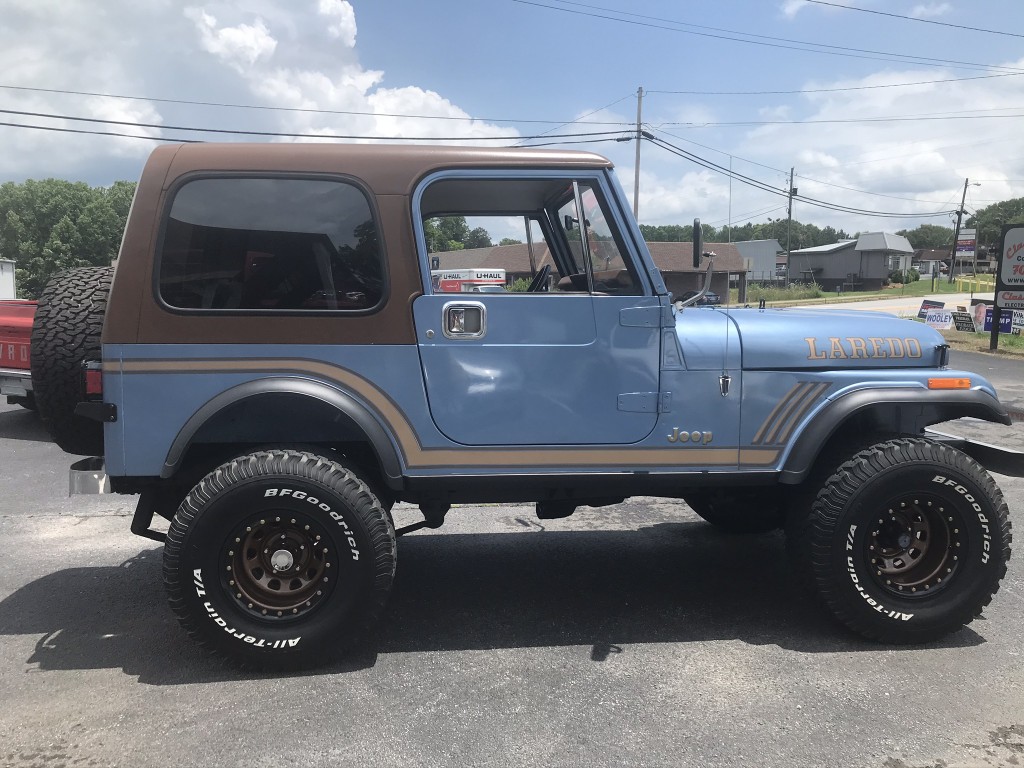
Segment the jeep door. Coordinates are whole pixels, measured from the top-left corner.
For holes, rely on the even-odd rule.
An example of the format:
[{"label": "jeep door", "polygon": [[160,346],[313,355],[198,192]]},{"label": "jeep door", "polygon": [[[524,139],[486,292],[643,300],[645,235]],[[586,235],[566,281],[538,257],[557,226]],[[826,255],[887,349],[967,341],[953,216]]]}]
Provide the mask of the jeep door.
[{"label": "jeep door", "polygon": [[[608,180],[599,172],[572,175],[537,172],[476,173],[452,171],[426,179],[414,199],[425,293],[413,305],[426,394],[434,424],[450,440],[467,445],[566,445],[635,443],[650,435],[658,418],[660,319],[665,298],[656,296],[635,257]],[[504,290],[481,292],[469,276],[492,285],[503,282]]]}]

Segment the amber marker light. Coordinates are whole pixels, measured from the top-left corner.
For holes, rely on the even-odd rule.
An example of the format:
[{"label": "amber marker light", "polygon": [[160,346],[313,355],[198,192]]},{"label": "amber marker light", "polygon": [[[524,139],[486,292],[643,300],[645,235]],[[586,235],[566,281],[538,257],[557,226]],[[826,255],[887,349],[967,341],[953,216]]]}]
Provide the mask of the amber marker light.
[{"label": "amber marker light", "polygon": [[928,388],[932,390],[948,390],[971,389],[971,382],[970,378],[928,378]]}]

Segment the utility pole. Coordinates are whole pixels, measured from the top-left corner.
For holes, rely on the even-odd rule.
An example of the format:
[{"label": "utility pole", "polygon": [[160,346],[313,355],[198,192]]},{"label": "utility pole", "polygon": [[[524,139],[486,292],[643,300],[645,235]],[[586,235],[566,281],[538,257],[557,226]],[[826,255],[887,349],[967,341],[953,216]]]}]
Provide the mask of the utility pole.
[{"label": "utility pole", "polygon": [[791,233],[793,196],[797,193],[797,189],[793,186],[794,174],[794,168],[791,167],[788,190],[788,199],[787,246],[786,250],[787,254],[786,265],[786,285],[789,286],[789,265],[791,254]]},{"label": "utility pole", "polygon": [[638,87],[637,96],[637,107],[636,130],[635,175],[634,184],[633,207],[634,218],[638,220],[638,201],[640,177],[640,159],[642,135],[641,131],[642,121],[642,111],[643,91],[642,87]]},{"label": "utility pole", "polygon": [[965,201],[969,178],[965,178],[963,193],[960,207],[957,211],[957,218],[955,226],[949,274],[948,279],[948,283],[952,283],[954,275],[956,261],[958,240]]}]

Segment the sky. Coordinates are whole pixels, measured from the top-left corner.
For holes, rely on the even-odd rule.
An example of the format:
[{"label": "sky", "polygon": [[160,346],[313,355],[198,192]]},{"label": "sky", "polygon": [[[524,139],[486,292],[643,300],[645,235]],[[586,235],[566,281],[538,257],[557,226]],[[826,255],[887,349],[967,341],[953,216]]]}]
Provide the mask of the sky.
[{"label": "sky", "polygon": [[639,217],[641,224],[686,224],[696,217],[715,226],[785,219],[789,169],[795,168],[793,218],[850,232],[894,231],[928,223],[950,226],[966,186],[966,212],[1024,195],[1024,4],[1017,0],[694,0],[373,0],[0,0],[0,182],[54,177],[101,185],[138,177],[149,152],[162,141],[424,141],[492,146],[548,146],[594,151],[611,158],[631,201],[635,179],[638,89],[642,88]]}]

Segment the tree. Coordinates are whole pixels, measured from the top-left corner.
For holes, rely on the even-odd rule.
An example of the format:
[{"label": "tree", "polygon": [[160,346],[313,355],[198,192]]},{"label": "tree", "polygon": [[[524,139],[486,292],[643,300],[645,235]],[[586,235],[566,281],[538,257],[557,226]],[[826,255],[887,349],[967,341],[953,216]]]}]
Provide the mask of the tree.
[{"label": "tree", "polygon": [[99,266],[109,264],[116,258],[135,187],[133,182],[119,181],[109,187],[91,187],[85,183],[48,179],[26,181],[19,184],[11,182],[0,185],[0,254],[15,261],[20,296],[36,298],[53,275],[64,269],[80,266]]},{"label": "tree", "polygon": [[930,224],[923,224],[911,230],[900,230],[896,234],[905,236],[914,249],[932,249],[951,248],[953,236],[953,228]]},{"label": "tree", "polygon": [[493,246],[490,236],[486,229],[478,227],[468,232],[463,242],[465,248],[481,248]]},{"label": "tree", "polygon": [[1003,201],[980,209],[975,215],[968,217],[965,223],[966,228],[977,228],[977,241],[979,245],[983,244],[991,248],[998,248],[1003,226],[1009,224],[1024,224],[1024,197]]}]

